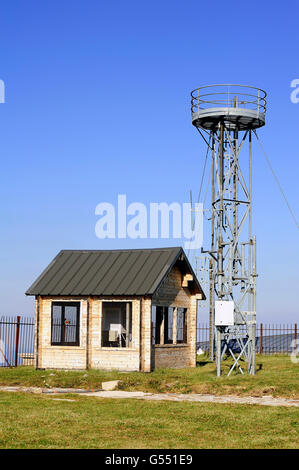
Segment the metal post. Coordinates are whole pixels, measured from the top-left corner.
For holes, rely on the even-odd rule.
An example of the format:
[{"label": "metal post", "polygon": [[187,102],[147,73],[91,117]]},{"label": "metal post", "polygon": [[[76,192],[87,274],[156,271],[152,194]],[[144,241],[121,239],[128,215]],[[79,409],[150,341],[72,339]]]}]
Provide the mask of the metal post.
[{"label": "metal post", "polygon": [[219,329],[217,327],[216,332],[216,361],[217,375],[218,377],[221,376],[221,334]]},{"label": "metal post", "polygon": [[[252,190],[252,134],[250,129],[249,134],[249,202],[250,200],[248,215],[248,238],[249,242],[248,247],[248,274],[252,276],[252,210],[251,206]],[[255,293],[253,291],[252,295],[248,295],[248,309],[249,311],[253,310],[255,312],[253,305]],[[255,278],[251,276],[251,283],[254,291],[254,286]]]},{"label": "metal post", "polygon": [[[4,347],[4,350],[1,349],[1,327],[2,325],[0,320],[0,353],[4,359],[8,367],[11,367],[11,365],[8,360],[5,354],[5,339],[2,343]],[[4,331],[5,333],[5,329],[3,326]]]},{"label": "metal post", "polygon": [[18,363],[18,357],[19,339],[20,325],[20,321],[21,317],[19,316],[17,316],[16,331],[15,348],[15,367],[17,367]]},{"label": "metal post", "polygon": [[250,371],[251,375],[255,375],[256,353],[256,319],[254,315],[253,320],[253,322],[251,326],[252,330],[252,336],[251,334],[252,342],[252,348],[251,355],[252,353],[251,362],[251,366]]},{"label": "metal post", "polygon": [[260,342],[259,353],[262,354],[263,352],[263,325],[261,322],[260,329]]},{"label": "metal post", "polygon": [[210,296],[209,301],[210,299],[209,316],[209,354],[210,360],[214,360],[214,304],[213,299],[214,301],[213,282],[213,262],[211,258],[209,261],[209,269],[210,291]]},{"label": "metal post", "polygon": [[[210,292],[209,319],[209,351],[210,359],[214,361],[214,338],[215,335],[214,330],[214,289],[215,265],[214,260],[210,257],[209,264],[209,270]],[[212,137],[212,207],[214,207],[215,199],[215,136],[213,132]],[[212,209],[211,224],[211,248],[213,252],[215,249],[215,216],[214,209]]]},{"label": "metal post", "polygon": [[[233,179],[233,198],[236,202],[238,199],[238,188],[239,184],[238,175],[238,165],[237,167],[238,159],[238,132],[237,129],[234,133],[233,166],[234,164]],[[233,239],[236,240],[238,233],[238,226],[239,222],[238,217],[238,204],[234,204],[233,209]],[[237,257],[238,257],[237,252],[237,244],[235,244],[233,252],[231,255],[232,261],[232,266],[233,272],[232,274],[235,278],[238,274]]]},{"label": "metal post", "polygon": [[252,262],[252,294],[251,298],[250,303],[252,314],[252,329],[251,346],[252,350],[251,365],[251,374],[255,376],[255,366],[256,344],[256,238],[254,235],[253,239]]},{"label": "metal post", "polygon": [[223,272],[223,247],[222,243],[223,241],[222,237],[223,221],[223,176],[224,169],[223,166],[224,160],[223,162],[224,150],[224,126],[222,122],[220,125],[220,137],[219,168],[220,168],[219,175],[219,185],[220,211],[219,230],[218,247],[217,245],[218,253],[218,267],[217,271],[218,279],[218,295],[221,299],[223,297],[222,284],[223,278],[222,280]]}]

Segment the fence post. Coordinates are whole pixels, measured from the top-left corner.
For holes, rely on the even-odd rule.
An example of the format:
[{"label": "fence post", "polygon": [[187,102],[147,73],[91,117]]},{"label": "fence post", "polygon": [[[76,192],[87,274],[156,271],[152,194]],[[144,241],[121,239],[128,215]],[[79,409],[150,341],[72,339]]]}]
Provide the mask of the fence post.
[{"label": "fence post", "polygon": [[15,367],[17,367],[18,363],[18,353],[19,341],[20,323],[20,316],[17,316],[16,332],[15,353]]},{"label": "fence post", "polygon": [[296,353],[297,347],[297,323],[295,323],[294,330],[294,349]]},{"label": "fence post", "polygon": [[[0,352],[2,355],[8,367],[11,367],[11,365],[8,360],[6,356],[4,351],[5,351],[5,344],[3,344],[4,348],[4,350],[1,349],[1,347],[0,348]],[[0,321],[0,346],[1,346],[1,331],[2,321]],[[5,334],[5,331],[4,332]]]},{"label": "fence post", "polygon": [[262,354],[263,352],[263,325],[261,322],[260,329],[260,338],[259,353]]}]

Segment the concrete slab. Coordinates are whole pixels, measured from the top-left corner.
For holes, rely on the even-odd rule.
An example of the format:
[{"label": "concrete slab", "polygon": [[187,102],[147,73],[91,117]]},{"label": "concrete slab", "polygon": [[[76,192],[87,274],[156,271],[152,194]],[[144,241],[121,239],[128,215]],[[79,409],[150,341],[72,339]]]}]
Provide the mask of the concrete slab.
[{"label": "concrete slab", "polygon": [[62,398],[51,398],[51,401],[57,401],[70,402],[74,402],[77,400]]},{"label": "concrete slab", "polygon": [[225,396],[208,395],[194,394],[186,394],[164,393],[157,393],[157,394],[135,391],[137,392],[119,391],[103,391],[91,393],[81,393],[81,395],[96,397],[101,398],[128,399],[132,398],[156,401],[173,401],[180,402],[184,401],[191,402],[198,402],[230,404],[245,404],[271,406],[277,406],[290,407],[292,406],[299,407],[299,400],[295,400],[282,398],[266,397],[253,397]]},{"label": "concrete slab", "polygon": [[111,391],[115,390],[120,382],[120,380],[113,380],[115,381],[110,381],[102,382],[102,390],[107,391]]},{"label": "concrete slab", "polygon": [[[270,396],[259,397],[226,395],[196,394],[156,393],[151,393],[139,391],[105,390],[98,391],[78,389],[44,389],[36,387],[6,386],[0,386],[0,391],[11,392],[40,393],[52,394],[65,393],[77,393],[83,396],[102,398],[119,399],[139,399],[160,401],[191,402],[234,404],[259,405],[268,406],[299,407],[299,399],[277,398]],[[70,401],[72,399],[64,399]]]},{"label": "concrete slab", "polygon": [[88,396],[89,396],[101,398],[120,398],[124,399],[135,398],[144,398],[152,394],[143,392],[135,391],[137,392],[119,391],[110,391],[106,390],[108,391],[103,391],[82,393],[79,395]]}]

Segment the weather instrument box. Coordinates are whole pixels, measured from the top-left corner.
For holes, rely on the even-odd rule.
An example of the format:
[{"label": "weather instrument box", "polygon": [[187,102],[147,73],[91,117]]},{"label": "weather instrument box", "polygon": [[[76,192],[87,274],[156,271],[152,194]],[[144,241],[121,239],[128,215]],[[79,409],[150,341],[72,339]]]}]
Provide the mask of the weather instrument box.
[{"label": "weather instrument box", "polygon": [[215,326],[233,326],[234,324],[234,301],[215,301]]}]

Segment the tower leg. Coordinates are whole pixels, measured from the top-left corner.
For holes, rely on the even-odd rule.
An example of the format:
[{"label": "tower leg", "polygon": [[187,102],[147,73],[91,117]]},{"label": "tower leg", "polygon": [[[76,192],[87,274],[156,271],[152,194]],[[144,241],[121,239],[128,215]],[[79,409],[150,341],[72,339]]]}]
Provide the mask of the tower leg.
[{"label": "tower leg", "polygon": [[255,321],[252,325],[252,352],[251,369],[251,375],[255,375],[255,364],[256,346],[256,324]]},{"label": "tower leg", "polygon": [[221,375],[221,333],[219,329],[217,327],[216,332],[216,358],[217,376],[220,377]]},{"label": "tower leg", "polygon": [[214,307],[213,276],[213,262],[210,258],[209,263],[209,271],[210,291],[210,295],[209,316],[209,352],[210,360],[214,361],[214,311]]}]

